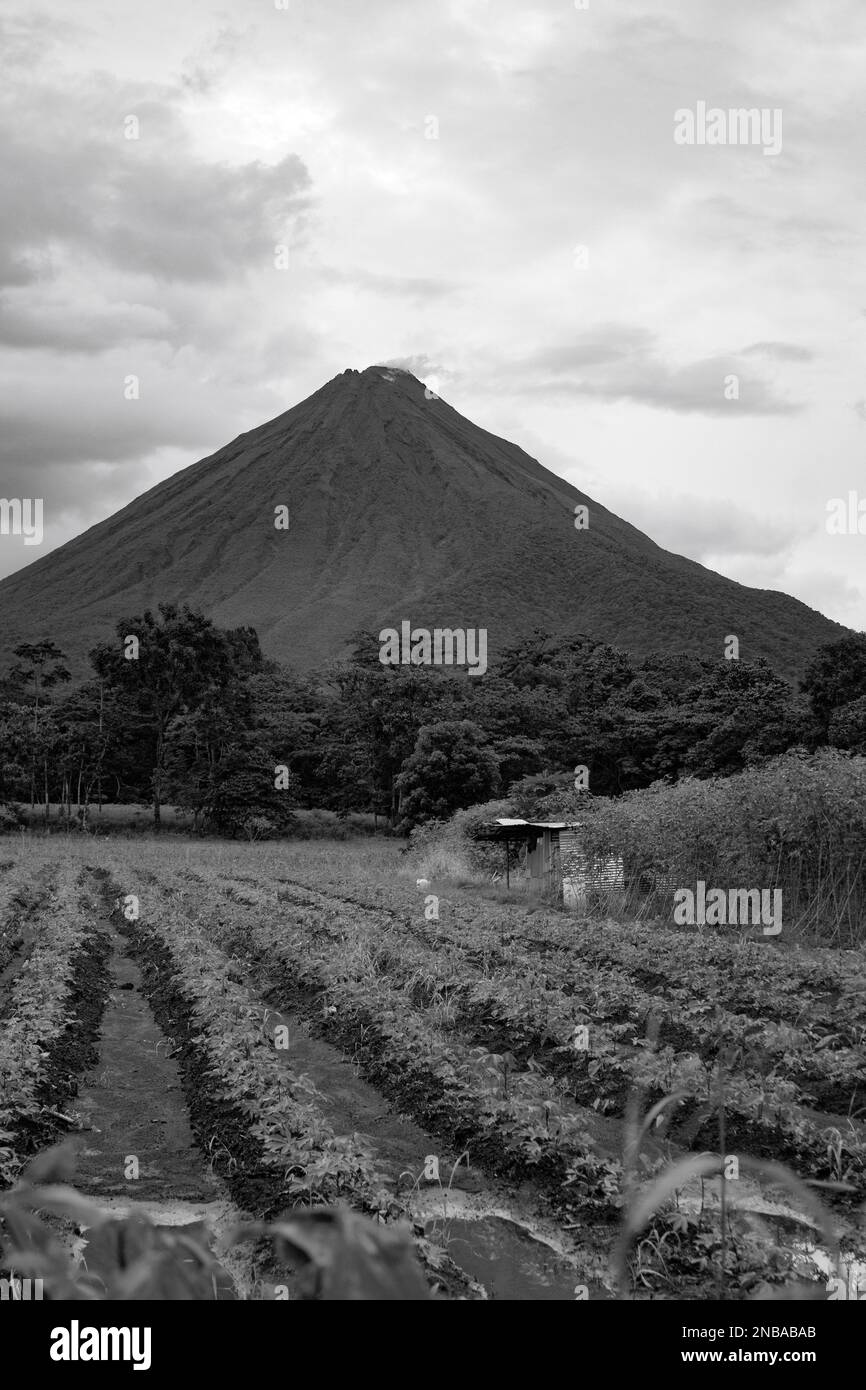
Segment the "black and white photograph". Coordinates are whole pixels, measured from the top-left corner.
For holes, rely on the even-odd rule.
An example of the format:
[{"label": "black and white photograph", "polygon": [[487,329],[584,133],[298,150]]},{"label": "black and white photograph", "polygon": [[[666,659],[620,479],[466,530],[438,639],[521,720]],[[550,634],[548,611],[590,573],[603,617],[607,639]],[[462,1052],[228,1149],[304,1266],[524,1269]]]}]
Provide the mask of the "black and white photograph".
[{"label": "black and white photograph", "polygon": [[[107,0],[0,0],[0,1337],[48,1375],[225,1369],[217,1303],[326,1301],[569,1302],[582,1356],[598,1339],[626,1370],[653,1327],[653,1365],[809,1362],[826,1377],[855,1315],[818,1306],[866,1299],[866,7],[858,0]],[[289,1310],[225,1316],[263,1349],[311,1327]]]}]

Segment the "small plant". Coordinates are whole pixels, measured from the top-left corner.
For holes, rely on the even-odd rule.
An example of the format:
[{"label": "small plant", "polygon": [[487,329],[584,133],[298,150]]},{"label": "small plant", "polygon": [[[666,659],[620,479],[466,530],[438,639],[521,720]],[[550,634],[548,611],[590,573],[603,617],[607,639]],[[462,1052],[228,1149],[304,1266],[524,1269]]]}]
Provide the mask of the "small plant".
[{"label": "small plant", "polygon": [[[74,1170],[74,1158],[63,1144],[37,1157],[13,1189],[0,1199],[0,1268],[42,1279],[48,1298],[56,1301],[215,1300],[226,1285],[226,1275],[201,1228],[159,1228],[137,1211],[119,1219],[68,1185]],[[328,1300],[425,1299],[431,1295],[406,1230],[385,1228],[344,1208],[320,1208],[272,1223],[241,1223],[224,1237],[222,1250],[263,1238],[272,1244],[277,1261],[304,1268],[295,1296]],[[86,1231],[86,1260],[75,1261],[64,1235],[70,1228]]]}]

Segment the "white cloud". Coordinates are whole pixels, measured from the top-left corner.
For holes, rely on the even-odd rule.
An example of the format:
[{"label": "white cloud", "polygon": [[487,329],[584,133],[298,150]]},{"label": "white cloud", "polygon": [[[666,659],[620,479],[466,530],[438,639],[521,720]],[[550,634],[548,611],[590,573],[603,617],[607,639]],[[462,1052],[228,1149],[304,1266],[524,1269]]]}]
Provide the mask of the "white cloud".
[{"label": "white cloud", "polygon": [[[4,467],[55,494],[55,514],[84,525],[141,491],[140,480],[198,457],[311,392],[342,369],[388,359],[423,365],[457,409],[520,444],[656,537],[707,556],[734,578],[766,572],[844,622],[862,600],[862,555],[809,538],[824,497],[861,484],[865,277],[861,251],[865,15],[860,0],[828,0],[817,25],[813,1],[624,0],[579,11],[567,0],[450,0],[436,7],[397,0],[293,0],[287,10],[247,0],[154,0],[146,7],[81,0],[71,19],[24,8],[3,20],[1,109],[6,233],[0,240],[0,367],[12,380]],[[673,111],[697,102],[783,109],[783,152],[773,160],[750,148],[680,148],[673,142]],[[114,394],[118,374],[138,371],[151,382],[134,425]],[[722,399],[719,377],[740,375],[739,402]],[[124,141],[121,122],[132,111],[141,119],[141,139]],[[289,269],[274,268],[273,242],[289,245]],[[720,498],[731,504],[714,537],[711,520]],[[575,245],[587,246],[588,264],[576,266]],[[434,115],[439,138],[424,138]]]}]

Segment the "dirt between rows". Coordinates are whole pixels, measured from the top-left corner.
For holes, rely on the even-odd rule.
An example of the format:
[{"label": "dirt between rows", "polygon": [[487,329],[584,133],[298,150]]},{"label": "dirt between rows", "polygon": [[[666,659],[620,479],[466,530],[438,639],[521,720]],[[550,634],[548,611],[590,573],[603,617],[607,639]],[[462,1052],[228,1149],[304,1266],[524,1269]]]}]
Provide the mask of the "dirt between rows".
[{"label": "dirt between rows", "polygon": [[[545,1219],[579,1223],[595,1252],[606,1245],[605,1229],[615,1217],[606,1203],[584,1202],[574,1189],[566,1187],[568,1156],[551,1151],[530,1167],[493,1132],[478,1140],[479,1121],[471,1100],[455,1100],[437,1076],[395,1068],[386,1056],[374,1015],[356,1009],[352,1017],[323,1011],[323,993],[300,985],[290,966],[273,959],[256,958],[242,932],[230,944],[230,949],[248,964],[267,1003],[302,1021],[309,1033],[344,1055],[350,1055],[367,1083],[388,1103],[411,1115],[429,1137],[428,1153],[446,1153],[453,1163],[467,1150],[470,1163],[484,1174],[485,1186],[503,1180],[513,1193],[520,1191],[523,1201],[531,1201]],[[604,1135],[610,1154],[621,1152],[621,1123],[586,1111],[587,1124],[597,1136]],[[597,1240],[592,1238],[589,1227],[600,1225]]]},{"label": "dirt between rows", "polygon": [[[563,1057],[560,1049],[542,1044],[521,1046],[498,1021],[486,1018],[482,1013],[460,1023],[473,1042],[499,1052],[511,1052],[518,1064],[525,1064],[530,1056],[552,1075],[567,1077],[572,1084],[569,1092],[587,1116],[587,1126],[601,1150],[613,1158],[621,1155],[621,1116],[630,1093],[624,1081],[605,1097],[614,1103],[612,1113],[605,1118],[581,1106],[589,1097],[597,1095],[601,1078],[597,1076],[581,1087],[581,1076],[575,1072],[575,1059]],[[800,1144],[795,1135],[780,1125],[760,1124],[742,1116],[727,1116],[727,1145],[761,1158],[782,1159],[807,1172],[815,1169],[816,1155],[814,1145]],[[696,1099],[682,1102],[671,1118],[669,1140],[680,1150],[714,1150],[718,1145],[718,1108]],[[802,1114],[819,1124],[847,1132],[857,1092],[849,1087],[828,1085],[821,1095],[813,1094],[815,1108],[801,1107]],[[320,906],[309,896],[310,888],[286,877],[278,880],[300,894],[279,892],[279,897],[313,908]],[[863,1192],[829,1191],[824,1198],[832,1205],[844,1211],[860,1203]],[[353,904],[357,911],[376,912],[380,910],[340,894],[315,890],[319,900]],[[311,1022],[328,1036],[338,1036],[339,1020],[320,1021],[314,1010]],[[644,1100],[647,1107],[663,1097],[662,1090],[648,1089]],[[657,1154],[651,1138],[644,1147],[650,1156]],[[287,980],[285,987],[293,1000],[297,987]],[[348,1046],[348,1036],[339,1036],[338,1041]],[[371,1072],[371,1079],[379,1085],[376,1073]],[[399,916],[390,909],[385,909],[392,918]],[[228,884],[222,892],[233,893]],[[408,916],[405,924],[412,930]]]},{"label": "dirt between rows", "polygon": [[[134,1209],[147,1209],[155,1225],[165,1227],[178,1225],[212,1249],[212,1235],[205,1221],[195,1219],[196,1208],[207,1210],[218,1204],[224,1189],[193,1138],[173,1039],[160,1029],[142,991],[141,971],[129,954],[126,942],[113,918],[108,918],[104,929],[110,954],[106,962],[110,986],[103,1017],[97,1058],[81,1082],[75,1107],[84,1131],[78,1142],[75,1186],[113,1210],[118,1198]],[[236,1299],[234,1279],[220,1263],[213,1274],[214,1297],[220,1301]]]},{"label": "dirt between rows", "polygon": [[189,1114],[190,1125],[201,1152],[209,1154],[212,1173],[224,1181],[238,1207],[264,1219],[284,1209],[283,1184],[275,1169],[264,1164],[262,1145],[250,1134],[248,1117],[221,1094],[215,1074],[211,1071],[191,1003],[179,985],[168,949],[151,934],[125,924],[121,929],[130,956],[140,970],[141,988],[159,1026],[173,1041],[172,1059],[176,1061]]},{"label": "dirt between rows", "polygon": [[141,991],[141,971],[128,953],[126,941],[113,924],[108,939],[111,953],[107,963],[111,985],[102,1022],[98,1059],[82,1079],[75,1108],[87,1132],[77,1155],[77,1185],[88,1193],[153,1202],[169,1197],[192,1202],[213,1200],[219,1187],[217,1179],[205,1164],[190,1127],[174,1045],[158,1025]]},{"label": "dirt between rows", "polygon": [[[318,1106],[337,1134],[351,1134],[373,1154],[377,1171],[386,1186],[399,1193],[428,1242],[446,1252],[473,1280],[480,1281],[489,1295],[527,1300],[573,1299],[576,1284],[585,1284],[595,1298],[609,1298],[609,1292],[587,1272],[586,1261],[569,1248],[552,1222],[546,1222],[536,1208],[537,1194],[529,1183],[521,1191],[491,1181],[489,1176],[467,1162],[467,1155],[448,1146],[405,1114],[397,1112],[381,1091],[367,1082],[349,1055],[313,1034],[306,1018],[271,1007],[265,1015],[264,1030],[272,1038],[277,1027],[285,1028],[286,1051],[278,1051],[295,1074],[302,1073],[313,1081],[319,1092]],[[443,1276],[442,1260],[432,1250],[428,1252],[437,1275]]]},{"label": "dirt between rows", "polygon": [[[250,1132],[248,1117],[222,1095],[207,1058],[190,1003],[177,982],[168,950],[150,934],[125,925],[120,929],[126,940],[128,950],[140,969],[142,988],[158,1023],[172,1036],[192,1128],[201,1150],[210,1154],[213,1171],[218,1174],[239,1209],[261,1220],[274,1220],[290,1211],[297,1199],[287,1192],[286,1174],[263,1161],[263,1148]],[[269,1247],[259,1244],[254,1257],[257,1278],[267,1284],[286,1284],[292,1297],[304,1296],[309,1284],[303,1263],[277,1263]],[[439,1249],[432,1248],[424,1254],[432,1290],[448,1297],[473,1297],[471,1282]],[[383,1114],[382,1098],[372,1107]],[[295,1071],[295,1058],[290,1055],[285,1058]],[[429,1153],[429,1140],[419,1147]]]},{"label": "dirt between rows", "polygon": [[[366,1082],[344,1051],[316,1037],[299,1013],[271,1009],[264,1013],[263,1030],[271,1038],[277,1025],[287,1029],[288,1048],[275,1048],[275,1055],[294,1075],[303,1074],[316,1084],[318,1107],[337,1135],[353,1135],[370,1155],[385,1190],[392,1190],[401,1208],[417,1209],[418,1250],[434,1292],[452,1299],[485,1296],[473,1283],[473,1265],[490,1279],[497,1249],[510,1264],[508,1271],[500,1268],[497,1279],[525,1298],[573,1298],[576,1282],[590,1283],[594,1296],[609,1297],[602,1285],[584,1274],[580,1263],[514,1193],[495,1187],[477,1168],[470,1169],[461,1154],[396,1110],[384,1093]],[[221,1094],[189,1001],[175,975],[169,951],[152,932],[118,922],[118,929],[140,973],[141,987],[160,1027],[172,1038],[193,1132],[238,1207],[266,1221],[286,1214],[298,1199],[287,1191],[286,1175],[263,1161],[262,1147],[250,1133],[248,1117]],[[260,1251],[259,1275],[303,1291],[304,1279],[301,1268],[270,1265]],[[462,1252],[459,1267],[443,1248],[453,1241]],[[431,1158],[437,1162],[439,1181],[428,1181],[424,1176]],[[494,1232],[484,1227],[488,1215],[499,1225]]]},{"label": "dirt between rows", "polygon": [[[184,1225],[203,1233],[226,1189],[235,1205],[228,1214],[273,1218],[288,1212],[297,1198],[288,1192],[285,1173],[266,1163],[247,1116],[223,1096],[190,1002],[174,972],[170,952],[154,933],[123,920],[106,873],[87,870],[97,901],[84,894],[83,908],[94,920],[74,966],[67,1031],[49,1047],[41,1099],[50,1109],[41,1127],[26,1137],[30,1153],[42,1149],[69,1126],[57,1108],[77,1096],[75,1108],[83,1123],[76,1185],[114,1211],[139,1204],[157,1224]],[[319,1089],[318,1106],[337,1134],[355,1135],[369,1151],[385,1184],[411,1213],[429,1283],[440,1298],[484,1298],[485,1294],[516,1300],[571,1299],[576,1286],[587,1287],[592,1300],[611,1297],[601,1278],[611,1231],[592,1230],[581,1213],[580,1250],[544,1214],[545,1181],[522,1181],[496,1151],[471,1153],[471,1170],[462,1155],[461,1115],[448,1115],[424,1079],[397,1075],[378,1053],[373,1019],[366,1041],[356,1019],[324,1018],[321,993],[300,987],[288,969],[252,956],[241,932],[235,946],[264,1000],[262,1028],[269,1037],[278,1025],[287,1029],[288,1048],[274,1051],[294,1073],[309,1076]],[[277,1264],[270,1247],[259,1246],[241,1272],[266,1284],[287,1284],[291,1297],[307,1297],[305,1272],[299,1264]],[[227,1258],[214,1295],[222,1300],[237,1297],[237,1267]],[[439,1182],[424,1180],[430,1156],[438,1159]],[[561,1186],[562,1174],[550,1174],[550,1188]],[[128,1159],[137,1159],[137,1177],[130,1176]]]},{"label": "dirt between rows", "polygon": [[[95,871],[84,871],[80,911],[91,918],[83,944],[72,962],[72,978],[65,998],[66,1028],[46,1046],[36,1101],[43,1107],[37,1120],[22,1123],[15,1147],[30,1157],[71,1134],[76,1157],[73,1186],[102,1205],[107,1214],[149,1208],[155,1225],[171,1227],[181,1224],[205,1242],[210,1238],[196,1208],[209,1210],[223,1191],[194,1144],[170,1040],[161,1032],[141,994],[139,972],[126,953],[125,944],[105,902],[106,879]],[[214,1274],[214,1297],[231,1300],[237,1296],[231,1276],[220,1265]],[[92,1273],[98,1266],[98,1256],[88,1257],[87,1231],[75,1244]],[[177,1209],[189,1207],[188,1217]]]},{"label": "dirt between rows", "polygon": [[[608,1226],[617,1219],[605,1199],[582,1199],[576,1187],[567,1185],[569,1163],[565,1155],[552,1152],[530,1166],[504,1145],[498,1134],[490,1133],[479,1141],[477,1115],[468,1098],[458,1106],[437,1077],[396,1070],[384,1055],[375,1017],[356,1007],[349,1018],[341,1012],[323,1014],[323,991],[303,986],[289,967],[275,959],[255,957],[247,937],[240,931],[229,947],[256,970],[260,989],[266,1001],[303,1018],[310,1032],[349,1053],[373,1087],[410,1114],[457,1155],[469,1147],[471,1160],[492,1177],[520,1186],[542,1212],[564,1223],[578,1223],[585,1232],[593,1225]],[[574,1099],[569,1102],[595,1144],[598,1156],[617,1161],[622,1157],[623,1119],[601,1114]],[[482,1019],[455,1031],[471,1044],[492,1047],[491,1030]],[[509,1036],[496,1034],[503,1052],[511,1051],[518,1062],[520,1050]],[[651,1158],[663,1152],[653,1136],[646,1136],[644,1151]],[[551,1075],[574,1067],[573,1060],[551,1070]],[[301,904],[315,908],[321,905],[307,898]],[[538,1048],[525,1050],[537,1059],[541,1054]],[[604,1245],[604,1234],[600,1234],[593,1247]]]}]

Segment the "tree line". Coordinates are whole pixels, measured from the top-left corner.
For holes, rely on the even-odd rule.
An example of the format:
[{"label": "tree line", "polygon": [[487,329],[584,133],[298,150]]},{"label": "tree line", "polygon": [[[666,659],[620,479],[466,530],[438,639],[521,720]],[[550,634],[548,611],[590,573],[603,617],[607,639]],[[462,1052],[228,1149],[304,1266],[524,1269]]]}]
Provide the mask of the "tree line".
[{"label": "tree line", "polygon": [[585,636],[554,638],[540,628],[512,645],[482,680],[437,667],[382,665],[376,633],[357,632],[347,657],[310,674],[298,674],[263,655],[256,632],[247,626],[225,631],[191,608],[166,604],[117,622],[115,636],[90,652],[91,677],[73,686],[62,648],[52,640],[21,644],[0,676],[0,801],[48,808],[59,802],[66,821],[86,821],[92,807],[108,802],[148,803],[158,828],[166,804],[191,812],[196,826],[227,834],[272,835],[290,829],[297,806],[372,813],[397,833],[515,789],[541,794],[569,784],[580,767],[593,794],[611,796],[689,775],[704,778],[732,775],[790,748],[830,746],[866,754],[866,634],[851,634],[818,650],[797,690],[762,661],[715,661],[683,654],[656,654],[637,658]]}]

